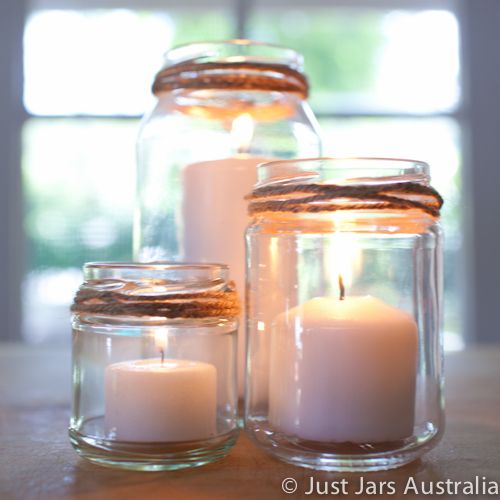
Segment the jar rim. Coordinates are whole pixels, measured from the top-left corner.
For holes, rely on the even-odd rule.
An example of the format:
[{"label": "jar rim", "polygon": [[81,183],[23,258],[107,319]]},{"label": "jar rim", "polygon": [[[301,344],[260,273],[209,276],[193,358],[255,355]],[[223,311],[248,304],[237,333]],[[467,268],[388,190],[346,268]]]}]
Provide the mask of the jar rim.
[{"label": "jar rim", "polygon": [[248,39],[230,39],[210,41],[196,42],[179,45],[168,50],[164,55],[164,62],[163,69],[188,61],[199,63],[218,62],[244,62],[285,65],[300,72],[303,71],[304,60],[302,55],[293,49],[284,46]]},{"label": "jar rim", "polygon": [[430,168],[428,163],[419,160],[396,158],[372,157],[319,157],[317,158],[303,158],[288,160],[281,160],[262,163],[257,168],[258,173],[257,188],[277,183],[318,182],[341,184],[345,184],[406,182],[418,182],[427,185],[430,181]]},{"label": "jar rim", "polygon": [[438,218],[443,204],[443,198],[430,184],[429,165],[424,162],[406,159],[365,157],[351,158],[333,158],[323,157],[269,162],[258,165],[258,181],[253,191],[245,198],[250,201],[247,212],[253,216],[266,213],[316,214],[321,212],[356,211],[404,211],[408,213],[412,211],[424,212],[434,218]]},{"label": "jar rim", "polygon": [[224,282],[228,281],[229,275],[229,268],[227,265],[218,263],[162,262],[107,262],[88,262],[83,267],[84,276],[85,280],[120,279],[130,280],[149,279],[160,279],[176,283],[202,284],[209,282]]}]

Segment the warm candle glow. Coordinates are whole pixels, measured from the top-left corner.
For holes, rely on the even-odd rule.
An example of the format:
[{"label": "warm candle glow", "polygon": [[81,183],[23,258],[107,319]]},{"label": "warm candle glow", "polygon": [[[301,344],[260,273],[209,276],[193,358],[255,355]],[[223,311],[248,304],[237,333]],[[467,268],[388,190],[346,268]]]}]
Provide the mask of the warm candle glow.
[{"label": "warm candle glow", "polygon": [[158,351],[160,352],[161,356],[162,363],[163,363],[165,352],[167,348],[168,344],[168,337],[167,332],[163,331],[157,331],[154,335],[155,346]]},{"label": "warm candle glow", "polygon": [[235,149],[240,153],[244,153],[248,151],[254,132],[254,121],[249,113],[243,113],[233,120],[231,131],[231,140]]},{"label": "warm candle glow", "polygon": [[339,277],[341,277],[343,286],[347,288],[353,283],[353,276],[360,268],[362,256],[360,249],[354,237],[348,234],[334,233],[330,238],[326,244],[327,248],[324,254],[324,264],[327,275],[332,277],[331,283],[339,282]]}]

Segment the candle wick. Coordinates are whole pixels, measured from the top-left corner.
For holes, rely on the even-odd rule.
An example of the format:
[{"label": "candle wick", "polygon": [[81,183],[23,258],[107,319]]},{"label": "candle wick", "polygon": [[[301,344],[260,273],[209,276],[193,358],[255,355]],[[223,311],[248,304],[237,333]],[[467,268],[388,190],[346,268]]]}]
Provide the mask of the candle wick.
[{"label": "candle wick", "polygon": [[340,274],[338,277],[339,290],[340,292],[339,300],[344,300],[345,296],[345,288],[342,277]]},{"label": "candle wick", "polygon": [[164,348],[160,349],[161,357],[161,365],[165,364],[164,363],[164,349],[162,349]]}]

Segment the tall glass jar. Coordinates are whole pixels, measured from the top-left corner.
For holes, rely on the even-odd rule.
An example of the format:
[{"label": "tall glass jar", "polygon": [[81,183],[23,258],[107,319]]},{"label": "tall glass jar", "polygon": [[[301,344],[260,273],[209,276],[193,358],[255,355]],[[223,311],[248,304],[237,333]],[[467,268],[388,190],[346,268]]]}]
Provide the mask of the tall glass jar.
[{"label": "tall glass jar", "polygon": [[362,159],[316,159],[266,163],[259,167],[259,180],[248,207],[253,218],[247,232],[248,270],[247,306],[248,356],[245,428],[258,445],[279,458],[296,465],[325,470],[353,471],[389,469],[408,463],[436,445],[443,431],[441,312],[442,251],[438,212],[443,200],[429,185],[429,169],[425,163],[408,160]]},{"label": "tall glass jar", "polygon": [[69,433],[72,444],[81,456],[97,464],[136,470],[169,470],[201,465],[224,457],[235,442],[237,433],[236,336],[239,308],[234,286],[227,281],[228,267],[214,264],[195,265],[165,264],[89,263],[84,268],[85,281],[77,293],[73,306],[73,402]]},{"label": "tall glass jar", "polygon": [[[134,231],[134,258],[144,262],[164,260],[199,262],[221,262],[227,264],[240,294],[244,291],[245,263],[244,233],[248,220],[244,198],[256,182],[256,165],[272,159],[319,156],[320,143],[316,121],[307,102],[308,84],[303,72],[303,57],[291,49],[244,40],[231,40],[222,42],[196,43],[172,49],[166,54],[164,66],[156,77],[153,90],[158,99],[155,109],[142,121],[138,142],[137,197]],[[240,335],[239,347],[241,362],[244,354],[244,335]]]}]

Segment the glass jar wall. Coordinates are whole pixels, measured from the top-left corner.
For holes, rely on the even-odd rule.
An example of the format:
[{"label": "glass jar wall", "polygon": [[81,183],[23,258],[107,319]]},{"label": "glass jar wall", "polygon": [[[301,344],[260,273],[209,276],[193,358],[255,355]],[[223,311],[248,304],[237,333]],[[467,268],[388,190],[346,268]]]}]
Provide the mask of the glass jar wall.
[{"label": "glass jar wall", "polygon": [[317,469],[346,471],[387,469],[408,463],[435,445],[443,432],[441,317],[441,235],[438,219],[441,198],[429,186],[429,167],[421,162],[381,159],[319,159],[269,163],[259,167],[259,181],[250,204],[253,220],[247,231],[248,271],[247,305],[248,353],[246,411],[246,429],[256,443],[272,454],[288,462]]},{"label": "glass jar wall", "polygon": [[[250,192],[257,179],[256,164],[272,159],[317,156],[321,153],[316,121],[307,102],[308,84],[302,70],[302,57],[290,49],[244,40],[234,40],[224,42],[200,43],[174,48],[166,54],[164,68],[157,74],[153,90],[158,99],[155,109],[143,119],[138,142],[137,199],[134,232],[134,259],[144,262],[166,260],[198,262],[220,262],[227,264],[240,294],[244,292],[245,270],[244,232],[248,222],[244,196]],[[240,335],[239,349],[240,369],[243,375],[244,335]]]},{"label": "glass jar wall", "polygon": [[140,470],[167,470],[201,465],[223,457],[235,442],[237,433],[236,338],[238,307],[235,292],[227,283],[227,267],[218,265],[200,265],[91,263],[85,266],[85,281],[77,294],[73,307],[73,406],[69,432],[72,444],[79,454],[93,462],[105,465]]}]

